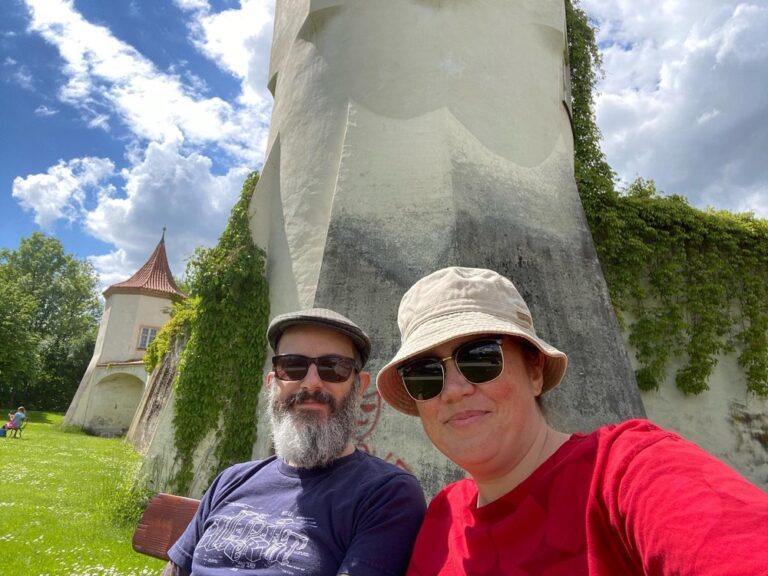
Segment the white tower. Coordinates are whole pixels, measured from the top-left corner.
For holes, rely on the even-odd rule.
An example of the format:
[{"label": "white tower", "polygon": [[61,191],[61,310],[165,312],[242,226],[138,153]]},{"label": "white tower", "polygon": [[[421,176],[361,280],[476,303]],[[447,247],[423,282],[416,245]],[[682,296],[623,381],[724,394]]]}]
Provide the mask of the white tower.
[{"label": "white tower", "polygon": [[146,348],[169,317],[172,301],[187,297],[176,285],[169,267],[165,250],[164,229],[162,238],[146,263],[128,280],[110,286],[104,292],[105,304],[93,356],[65,417],[65,424],[81,427],[91,433],[103,436],[123,435],[129,427],[146,385],[148,377],[142,359]]},{"label": "white tower", "polygon": [[[309,306],[330,307],[356,320],[371,336],[375,347],[368,366],[373,374],[395,353],[400,341],[395,319],[401,295],[422,276],[449,265],[490,268],[512,279],[531,308],[539,335],[570,355],[566,380],[543,399],[550,422],[563,431],[583,430],[644,413],[581,204],[574,175],[565,0],[277,0],[268,87],[275,96],[266,160],[250,206],[253,241],[266,251],[272,315]],[[420,422],[387,408],[372,390],[364,401],[365,423],[358,428],[358,445],[415,472],[428,494],[463,475],[425,440]]]}]

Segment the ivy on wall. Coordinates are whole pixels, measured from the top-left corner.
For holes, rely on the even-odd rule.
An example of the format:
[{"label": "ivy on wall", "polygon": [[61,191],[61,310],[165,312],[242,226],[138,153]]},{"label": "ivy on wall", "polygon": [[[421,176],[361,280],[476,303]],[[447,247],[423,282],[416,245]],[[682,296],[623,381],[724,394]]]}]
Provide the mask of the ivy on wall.
[{"label": "ivy on wall", "polygon": [[174,440],[180,467],[172,482],[177,493],[188,494],[193,477],[193,458],[195,449],[210,431],[216,431],[214,475],[233,463],[249,460],[256,437],[256,414],[267,345],[266,331],[269,314],[268,284],[265,275],[265,255],[253,244],[249,230],[248,207],[259,176],[255,171],[245,180],[240,198],[233,208],[226,228],[214,249],[198,248],[187,265],[186,280],[192,297],[173,306],[170,320],[161,330],[144,355],[147,371],[152,371],[170,348],[173,338],[184,331],[189,337],[180,358],[175,383]]},{"label": "ivy on wall", "polygon": [[708,389],[708,381],[721,353],[739,350],[738,362],[744,371],[749,392],[768,396],[768,221],[754,218],[751,214],[735,214],[724,211],[695,209],[682,196],[661,196],[652,182],[639,178],[624,190],[617,190],[615,173],[609,166],[600,147],[600,133],[594,118],[594,90],[601,71],[601,61],[592,26],[577,0],[566,0],[567,22],[572,83],[575,166],[577,185],[618,319],[622,320],[638,358],[637,382],[642,390],[657,389],[665,377],[670,359],[682,357],[684,364],[675,376],[676,386],[686,394],[698,394]]}]

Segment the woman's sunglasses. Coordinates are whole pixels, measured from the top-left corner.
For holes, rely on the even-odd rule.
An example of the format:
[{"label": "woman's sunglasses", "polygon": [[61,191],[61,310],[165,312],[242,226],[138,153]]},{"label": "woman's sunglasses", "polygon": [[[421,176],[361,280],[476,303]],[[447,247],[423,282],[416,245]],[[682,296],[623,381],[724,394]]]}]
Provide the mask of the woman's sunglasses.
[{"label": "woman's sunglasses", "polygon": [[305,378],[309,370],[310,365],[316,364],[318,375],[322,381],[332,383],[340,383],[346,381],[354,371],[358,370],[356,361],[352,358],[336,355],[326,355],[318,357],[310,357],[294,354],[273,355],[272,362],[274,371],[279,380],[292,381],[299,381]]},{"label": "woman's sunglasses", "polygon": [[409,395],[416,401],[426,401],[437,397],[442,391],[444,384],[444,363],[452,357],[462,377],[474,385],[492,381],[500,375],[503,369],[502,338],[490,338],[486,337],[468,342],[458,347],[452,355],[441,359],[436,357],[419,358],[406,363],[396,369],[399,374]]}]

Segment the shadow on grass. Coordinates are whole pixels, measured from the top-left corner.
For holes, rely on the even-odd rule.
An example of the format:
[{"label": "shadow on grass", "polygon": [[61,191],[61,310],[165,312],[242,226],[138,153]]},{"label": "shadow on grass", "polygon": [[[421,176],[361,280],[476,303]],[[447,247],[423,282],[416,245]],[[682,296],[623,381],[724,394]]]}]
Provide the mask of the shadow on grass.
[{"label": "shadow on grass", "polygon": [[47,412],[30,411],[29,413],[30,422],[48,424],[53,424],[60,423],[63,418],[63,414],[59,414],[55,413]]}]

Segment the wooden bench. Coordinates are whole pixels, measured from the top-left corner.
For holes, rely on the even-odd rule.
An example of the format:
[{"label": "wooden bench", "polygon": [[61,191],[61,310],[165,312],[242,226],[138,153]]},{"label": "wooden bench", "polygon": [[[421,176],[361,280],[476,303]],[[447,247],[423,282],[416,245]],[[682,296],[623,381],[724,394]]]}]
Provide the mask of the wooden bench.
[{"label": "wooden bench", "polygon": [[199,500],[170,494],[160,493],[153,497],[149,502],[138,524],[133,536],[132,543],[133,549],[137,552],[161,559],[168,560],[167,551],[179,538],[193,517],[199,505]]}]

